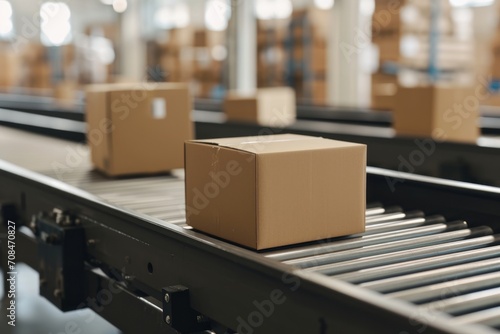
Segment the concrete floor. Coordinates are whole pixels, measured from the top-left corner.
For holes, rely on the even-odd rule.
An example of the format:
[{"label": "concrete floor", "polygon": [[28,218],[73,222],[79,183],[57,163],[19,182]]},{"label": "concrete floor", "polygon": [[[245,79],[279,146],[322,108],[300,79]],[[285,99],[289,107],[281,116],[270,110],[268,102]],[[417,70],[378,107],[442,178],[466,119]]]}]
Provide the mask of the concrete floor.
[{"label": "concrete floor", "polygon": [[5,334],[117,334],[121,332],[98,315],[89,309],[63,313],[49,302],[45,299],[39,296],[39,290],[38,273],[29,267],[23,264],[17,264],[17,286],[18,294],[16,297],[16,327],[8,326],[6,316],[7,298],[4,298],[3,287],[4,281],[3,276],[0,272],[0,296],[1,300],[0,319],[0,333]]}]

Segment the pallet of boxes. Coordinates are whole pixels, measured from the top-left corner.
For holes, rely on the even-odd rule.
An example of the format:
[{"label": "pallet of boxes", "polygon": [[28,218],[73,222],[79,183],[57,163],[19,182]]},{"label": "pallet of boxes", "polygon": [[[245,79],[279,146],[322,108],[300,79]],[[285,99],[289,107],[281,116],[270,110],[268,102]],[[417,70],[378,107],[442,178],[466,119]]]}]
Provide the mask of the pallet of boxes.
[{"label": "pallet of boxes", "polygon": [[52,87],[52,67],[49,61],[47,48],[41,44],[31,43],[24,48],[22,52],[23,56],[22,58],[24,71],[23,76],[23,86],[34,89],[34,91],[44,92]]},{"label": "pallet of boxes", "polygon": [[296,103],[295,92],[289,87],[268,87],[266,88],[259,88],[254,91],[247,92],[237,91],[229,91],[226,95],[223,105],[223,110],[229,122],[256,124],[262,126],[274,128],[282,128],[292,125],[296,119]]},{"label": "pallet of boxes", "polygon": [[[422,15],[414,17],[412,22],[420,22],[416,19],[421,18],[420,30],[413,30],[411,34],[405,32],[404,36],[411,36],[413,41],[412,52],[405,51],[407,46],[401,45],[399,63],[406,68],[414,71],[406,73],[411,77],[405,78],[400,72],[400,79],[394,101],[394,108],[393,125],[397,135],[405,136],[430,138],[436,142],[445,141],[454,141],[475,143],[479,136],[479,101],[472,81],[461,80],[462,71],[466,72],[472,68],[472,53],[460,53],[470,45],[463,41],[458,42],[449,14],[450,8],[448,2],[440,2],[439,16],[435,16],[435,21],[431,22],[431,11],[436,10],[430,6],[430,2],[419,2],[408,1],[401,10],[402,12],[408,5]],[[435,39],[429,37],[429,27],[432,27]]]},{"label": "pallet of boxes", "polygon": [[500,24],[496,31],[493,39],[491,43],[491,52],[490,50],[491,58],[491,66],[489,70],[491,77],[491,82],[490,86],[491,90],[490,95],[484,100],[480,104],[489,106],[500,107]]},{"label": "pallet of boxes", "polygon": [[170,82],[189,82],[192,75],[192,68],[191,64],[192,58],[193,30],[189,28],[181,28],[179,29],[172,29],[168,31],[168,38],[166,42],[158,43],[158,57],[153,65],[159,64],[163,75],[163,80]]},{"label": "pallet of boxes", "polygon": [[434,3],[437,7],[435,26],[432,25],[433,1],[429,0],[422,1],[408,0],[395,2],[390,0],[376,0],[376,5],[372,21],[372,40],[378,51],[379,65],[379,70],[372,75],[372,108],[377,109],[393,110],[394,106],[397,87],[400,82],[412,85],[419,85],[428,83],[428,71],[431,59],[430,53],[431,41],[435,36],[437,40],[435,66],[440,73],[440,81],[452,84],[459,82],[471,82],[473,76],[474,60],[474,47],[470,25],[461,21],[460,16],[454,14],[456,10],[452,8],[447,0],[439,0]]},{"label": "pallet of boxes", "polygon": [[286,61],[285,46],[285,35],[288,24],[288,20],[278,19],[273,20],[258,20],[257,25],[257,83],[258,87],[268,87],[285,86]]},{"label": "pallet of boxes", "polygon": [[194,95],[197,97],[209,98],[216,95],[216,90],[222,85],[222,80],[223,66],[227,51],[225,45],[225,31],[197,30],[194,33],[193,49],[192,74]]},{"label": "pallet of boxes", "polygon": [[0,69],[1,67],[0,76],[0,90],[6,90],[16,86],[20,84],[22,72],[21,64],[18,56],[10,44],[4,43],[6,44],[0,44]]},{"label": "pallet of boxes", "polygon": [[293,12],[287,31],[285,39],[285,49],[287,65],[287,83],[294,88],[297,94],[297,98],[300,102],[304,103],[325,104],[327,97],[326,78],[327,58],[326,38],[329,33],[329,11],[315,8],[308,8],[303,10],[297,10]]}]

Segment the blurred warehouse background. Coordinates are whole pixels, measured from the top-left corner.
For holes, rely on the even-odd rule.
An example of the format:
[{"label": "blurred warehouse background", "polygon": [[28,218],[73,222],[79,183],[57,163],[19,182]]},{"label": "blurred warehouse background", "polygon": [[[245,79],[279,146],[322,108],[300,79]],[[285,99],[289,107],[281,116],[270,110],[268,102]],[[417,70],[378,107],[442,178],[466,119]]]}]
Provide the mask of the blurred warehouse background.
[{"label": "blurred warehouse background", "polygon": [[[345,107],[391,109],[398,81],[411,86],[425,82],[433,72],[438,73],[438,80],[464,83],[477,81],[479,76],[490,83],[495,90],[495,78],[500,78],[500,65],[497,49],[500,40],[497,36],[500,7],[494,0],[443,0],[432,6],[430,1],[318,0],[262,0],[254,1],[232,0],[107,0],[51,2],[0,0],[0,87],[4,90],[36,95],[53,95],[60,100],[72,100],[79,97],[79,89],[90,83],[135,82],[143,80],[189,82],[195,97],[221,99],[228,89],[251,89],[256,87],[289,86],[295,89],[300,104],[328,104]],[[494,95],[482,104],[499,104]]]}]

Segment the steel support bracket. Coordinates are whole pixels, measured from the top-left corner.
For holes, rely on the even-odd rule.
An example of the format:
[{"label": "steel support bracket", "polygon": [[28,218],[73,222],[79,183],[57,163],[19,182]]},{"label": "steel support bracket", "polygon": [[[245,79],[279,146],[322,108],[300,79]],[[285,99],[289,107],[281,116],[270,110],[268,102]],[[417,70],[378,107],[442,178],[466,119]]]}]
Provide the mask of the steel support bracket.
[{"label": "steel support bracket", "polygon": [[35,221],[37,240],[38,238],[38,258],[40,281],[40,294],[64,312],[77,309],[83,301],[85,292],[84,265],[85,243],[84,229],[76,218],[67,213],[60,210],[55,210],[50,214],[39,214]]},{"label": "steel support bracket", "polygon": [[14,203],[0,201],[0,223],[6,226],[7,226],[9,220],[14,221],[16,221],[17,215],[16,207]]},{"label": "steel support bracket", "polygon": [[199,332],[210,328],[210,321],[204,316],[192,309],[190,305],[189,288],[179,285],[167,287],[162,289],[163,303],[163,318],[166,323],[174,329],[181,333],[190,333]]}]

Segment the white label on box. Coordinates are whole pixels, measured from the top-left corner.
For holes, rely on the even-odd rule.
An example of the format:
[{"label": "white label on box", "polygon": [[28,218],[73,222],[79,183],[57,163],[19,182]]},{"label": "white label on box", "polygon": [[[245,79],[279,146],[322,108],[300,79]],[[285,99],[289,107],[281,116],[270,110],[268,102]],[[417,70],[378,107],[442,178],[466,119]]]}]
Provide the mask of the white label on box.
[{"label": "white label on box", "polygon": [[154,119],[161,119],[165,118],[167,113],[166,106],[166,100],[163,98],[154,98],[152,101],[152,108],[151,112]]}]

